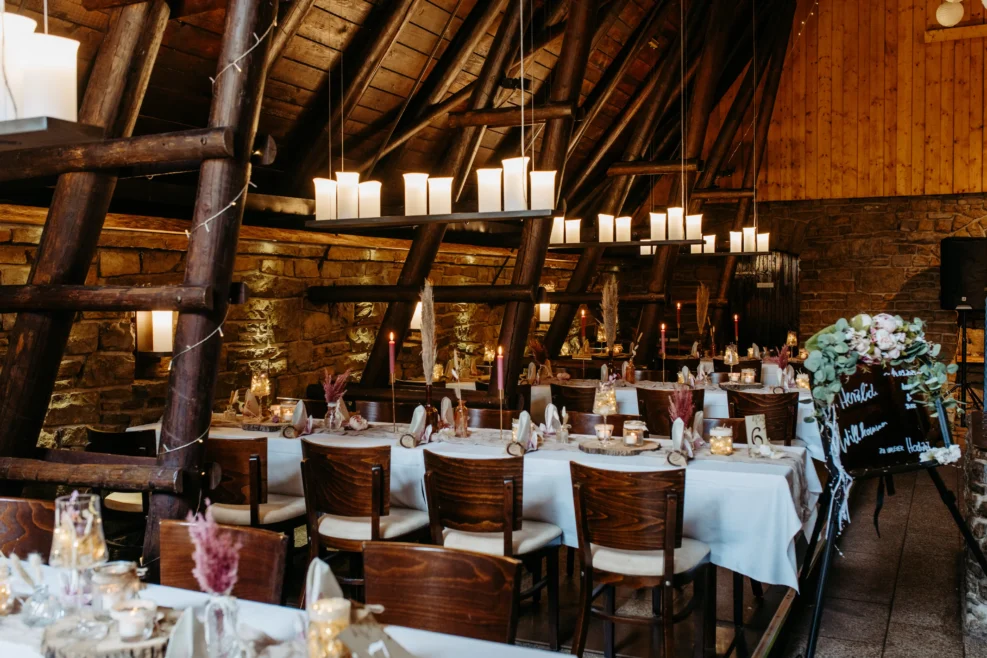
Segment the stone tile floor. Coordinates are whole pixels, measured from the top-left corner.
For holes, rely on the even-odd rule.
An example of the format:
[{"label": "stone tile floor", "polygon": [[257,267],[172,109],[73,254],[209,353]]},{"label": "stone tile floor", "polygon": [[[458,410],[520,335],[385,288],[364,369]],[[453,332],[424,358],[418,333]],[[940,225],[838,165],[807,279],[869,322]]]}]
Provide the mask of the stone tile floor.
[{"label": "stone tile floor", "polygon": [[[961,618],[962,538],[929,477],[924,473],[902,475],[895,478],[896,496],[887,496],[880,517],[880,538],[875,530],[872,519],[877,493],[876,479],[855,486],[851,508],[853,521],[841,539],[826,592],[825,610],[816,657],[821,658],[857,657],[862,658],[987,658],[987,643],[962,636]],[[809,624],[808,611],[801,609],[788,621],[789,634],[772,655],[793,658],[803,652]],[[957,468],[941,468],[940,472],[948,487],[961,496],[962,472]]]}]

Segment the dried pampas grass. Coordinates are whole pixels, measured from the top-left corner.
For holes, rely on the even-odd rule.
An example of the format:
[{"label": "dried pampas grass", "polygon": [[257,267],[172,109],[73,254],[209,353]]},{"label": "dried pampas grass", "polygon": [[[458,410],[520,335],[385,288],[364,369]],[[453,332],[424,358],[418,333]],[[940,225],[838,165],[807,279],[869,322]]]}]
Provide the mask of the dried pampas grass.
[{"label": "dried pampas grass", "polygon": [[618,289],[616,277],[610,277],[604,285],[602,295],[601,307],[603,319],[604,332],[609,351],[612,352],[616,343],[618,310]]},{"label": "dried pampas grass", "polygon": [[707,318],[710,294],[709,289],[704,283],[700,283],[697,289],[696,307],[697,315],[697,321],[700,334],[704,330]]},{"label": "dried pampas grass", "polygon": [[433,286],[431,281],[427,279],[421,294],[422,310],[421,332],[422,346],[422,360],[426,385],[433,384],[434,370],[437,357],[436,339],[436,327],[434,305]]}]

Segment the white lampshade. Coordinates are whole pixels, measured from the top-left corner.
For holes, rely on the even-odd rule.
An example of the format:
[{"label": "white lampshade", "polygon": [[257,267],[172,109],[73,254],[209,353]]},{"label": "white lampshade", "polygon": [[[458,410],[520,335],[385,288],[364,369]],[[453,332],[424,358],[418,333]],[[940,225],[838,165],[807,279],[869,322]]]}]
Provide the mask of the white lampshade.
[{"label": "white lampshade", "polygon": [[936,9],[936,18],[940,25],[947,27],[951,27],[957,25],[962,19],[964,15],[964,7],[958,2],[944,2]]},{"label": "white lampshade", "polygon": [[422,326],[422,303],[419,301],[416,305],[414,313],[410,323],[410,330],[421,330]]},{"label": "white lampshade", "polygon": [[550,238],[550,244],[561,244],[565,242],[565,217],[555,217],[553,220],[553,226]]},{"label": "white lampshade", "polygon": [[763,233],[757,233],[756,239],[757,251],[762,252],[766,252],[770,251],[769,243],[769,239],[770,233],[767,232]]},{"label": "white lampshade", "polygon": [[655,247],[651,246],[642,245],[640,248],[640,255],[644,256],[651,255],[655,254]]},{"label": "white lampshade", "polygon": [[576,243],[580,242],[581,224],[581,219],[567,219],[565,222],[565,243]]},{"label": "white lampshade", "polygon": [[421,173],[407,173],[403,175],[405,184],[405,215],[410,216],[428,215],[428,199],[427,182],[430,175]]},{"label": "white lampshade", "polygon": [[313,180],[315,191],[316,220],[333,220],[337,218],[336,214],[337,196],[337,182],[333,180],[324,178],[315,178]]},{"label": "white lampshade", "polygon": [[730,249],[731,253],[739,253],[743,251],[743,234],[739,231],[730,231]]},{"label": "white lampshade", "polygon": [[550,315],[551,303],[538,303],[538,321],[541,323],[546,323],[550,322]]},{"label": "white lampshade", "polygon": [[695,215],[686,215],[686,239],[691,240],[703,240],[702,227],[702,214],[697,214]]},{"label": "white lampshade", "polygon": [[672,207],[667,209],[668,233],[668,240],[685,240],[684,223],[684,209],[680,207]]},{"label": "white lampshade", "polygon": [[628,216],[624,216],[615,218],[615,233],[617,242],[627,242],[631,240],[631,222],[632,218]]},{"label": "white lampshade", "polygon": [[381,182],[377,181],[366,181],[360,183],[358,187],[359,191],[359,217],[364,218],[372,218],[381,216]]},{"label": "white lampshade", "polygon": [[503,160],[504,211],[519,211],[528,209],[527,170],[530,157],[517,157]]},{"label": "white lampshade", "polygon": [[502,200],[502,169],[498,168],[494,169],[480,169],[476,170],[478,187],[478,212],[500,212]]},{"label": "white lampshade", "polygon": [[743,248],[744,252],[753,252],[757,251],[756,238],[756,229],[753,227],[745,227],[743,230]]},{"label": "white lampshade", "polygon": [[80,41],[48,34],[32,33],[27,41],[30,52],[22,64],[23,80],[23,107],[19,113],[22,118],[44,116],[73,122],[77,121],[77,55]]},{"label": "white lampshade", "polygon": [[148,353],[169,353],[173,351],[173,330],[175,315],[174,311],[164,310],[155,310],[153,311],[137,311],[136,319],[137,351]]},{"label": "white lampshade", "polygon": [[665,213],[650,213],[650,240],[666,240],[666,227],[667,221]]},{"label": "white lampshade", "polygon": [[555,205],[555,185],[556,171],[534,171],[530,172],[530,189],[531,199],[530,208],[533,210],[554,209]]},{"label": "white lampshade", "polygon": [[705,243],[703,246],[703,253],[716,253],[716,246],[715,242],[716,238],[715,234],[713,235],[707,235],[703,238]]},{"label": "white lampshade", "polygon": [[0,31],[0,48],[5,66],[0,67],[0,121],[12,120],[23,115],[23,65],[28,58],[27,53],[30,41],[30,36],[36,28],[36,21],[14,13],[2,12],[0,18],[3,22]]},{"label": "white lampshade", "polygon": [[452,210],[451,193],[453,178],[450,177],[428,178],[429,206],[429,215],[440,215],[451,214]]},{"label": "white lampshade", "polygon": [[357,172],[336,172],[337,188],[337,217],[341,219],[359,218],[359,184],[360,174]]},{"label": "white lampshade", "polygon": [[598,215],[598,236],[599,242],[614,242],[614,224],[615,216],[602,213]]}]

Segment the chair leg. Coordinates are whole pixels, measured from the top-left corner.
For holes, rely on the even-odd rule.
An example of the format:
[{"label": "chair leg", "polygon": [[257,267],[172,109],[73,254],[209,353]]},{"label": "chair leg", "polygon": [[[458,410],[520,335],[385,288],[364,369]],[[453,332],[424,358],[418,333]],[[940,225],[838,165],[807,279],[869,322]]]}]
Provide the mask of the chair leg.
[{"label": "chair leg", "polygon": [[574,573],[576,549],[572,547],[566,547],[566,573],[567,577],[571,578]]},{"label": "chair leg", "polygon": [[672,606],[673,587],[670,585],[664,585],[660,589],[663,599],[663,610],[664,612],[662,620],[663,638],[663,658],[672,658],[675,654],[674,629],[674,618]]},{"label": "chair leg", "polygon": [[764,594],[763,591],[763,587],[761,583],[753,579],[750,579],[750,584],[752,592],[755,598],[759,600],[763,599]]},{"label": "chair leg", "polygon": [[[532,584],[533,586],[541,579],[542,565],[542,560],[540,557],[529,565],[532,576]],[[532,600],[534,604],[539,604],[541,599],[541,590],[539,589],[534,592],[532,596]]]},{"label": "chair leg", "polygon": [[588,631],[592,616],[592,599],[593,585],[592,574],[590,569],[584,569],[582,573],[580,591],[580,600],[579,613],[571,653],[576,656],[582,658],[587,638]]},{"label": "chair leg", "polygon": [[695,633],[694,640],[694,658],[705,658],[706,625],[710,621],[706,618],[710,611],[706,598],[712,595],[709,589],[708,572],[712,565],[706,564],[699,573],[693,583],[693,594],[697,603],[695,611],[694,622]]},{"label": "chair leg", "polygon": [[734,643],[735,643],[736,654],[738,658],[747,658],[749,654],[747,649],[744,616],[744,575],[735,572],[733,575],[733,597],[735,637]]},{"label": "chair leg", "polygon": [[653,651],[657,652],[658,647],[662,646],[664,634],[663,627],[663,617],[661,587],[655,587],[651,589],[652,603],[652,611],[656,621],[652,627],[652,645]]},{"label": "chair leg", "polygon": [[703,639],[704,655],[707,658],[715,658],[716,654],[716,608],[717,586],[717,568],[714,564],[709,563],[706,568],[705,586],[706,590],[706,594],[704,598],[705,607],[704,624],[704,635]]},{"label": "chair leg", "polygon": [[[615,658],[615,625],[613,621],[608,620],[604,620],[604,654],[605,658]],[[607,614],[612,615],[616,613],[615,598],[615,586],[609,585],[604,588],[604,610]]]},{"label": "chair leg", "polygon": [[552,651],[558,651],[560,647],[559,630],[559,551],[557,548],[552,550],[548,553],[546,566],[547,570],[547,582],[549,614],[550,647]]}]

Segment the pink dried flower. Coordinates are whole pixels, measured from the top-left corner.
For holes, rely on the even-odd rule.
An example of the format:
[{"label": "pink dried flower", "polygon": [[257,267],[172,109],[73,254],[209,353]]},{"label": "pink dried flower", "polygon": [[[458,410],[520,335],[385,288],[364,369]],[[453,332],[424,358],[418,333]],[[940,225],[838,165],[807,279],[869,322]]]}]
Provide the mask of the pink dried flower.
[{"label": "pink dried flower", "polygon": [[693,393],[691,389],[676,389],[672,395],[669,407],[669,412],[670,418],[673,423],[677,419],[682,419],[685,425],[689,426],[692,420],[694,414]]},{"label": "pink dried flower", "polygon": [[790,355],[791,354],[789,345],[785,345],[780,349],[778,357],[778,363],[779,367],[783,370],[789,365]]},{"label": "pink dried flower", "polygon": [[326,402],[331,403],[338,402],[345,395],[346,385],[352,369],[347,369],[343,374],[336,377],[334,382],[331,372],[326,367],[323,384]]},{"label": "pink dried flower", "polygon": [[215,595],[230,595],[237,581],[238,575],[239,553],[243,544],[234,538],[231,532],[223,530],[214,519],[207,499],[205,515],[189,513],[187,520],[190,524],[189,535],[194,546],[193,559],[196,565],[192,572],[202,591]]}]

